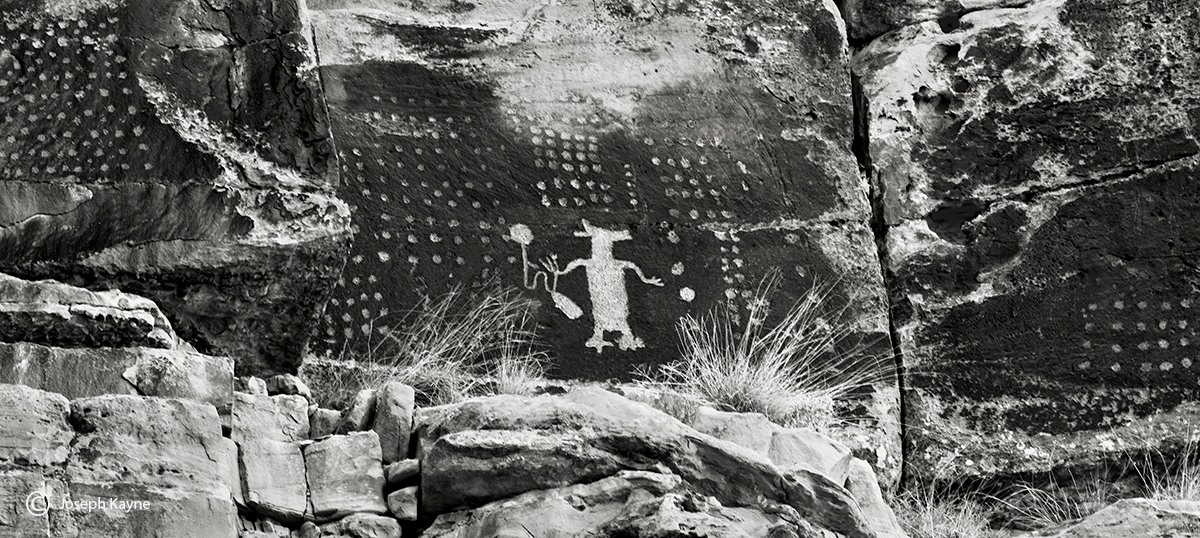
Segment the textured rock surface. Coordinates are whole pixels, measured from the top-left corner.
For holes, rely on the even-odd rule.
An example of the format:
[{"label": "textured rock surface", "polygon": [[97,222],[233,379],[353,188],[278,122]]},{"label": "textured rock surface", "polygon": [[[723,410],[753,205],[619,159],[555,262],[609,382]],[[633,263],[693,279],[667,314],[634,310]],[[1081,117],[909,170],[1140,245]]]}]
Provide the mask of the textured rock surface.
[{"label": "textured rock surface", "polygon": [[115,291],[95,292],[53,281],[32,282],[0,273],[0,342],[28,342],[61,347],[111,347],[144,346],[171,349],[177,347],[179,342],[168,320],[153,302],[145,298]]},{"label": "textured rock surface", "polygon": [[[728,302],[742,309],[767,271],[779,269],[784,280],[774,300],[787,305],[816,278],[841,277],[836,297],[856,296],[849,318],[856,328],[888,350],[884,292],[871,230],[866,188],[851,150],[853,115],[847,42],[835,3],[821,0],[779,1],[598,2],[521,0],[489,5],[451,1],[393,4],[362,0],[310,2],[332,126],[342,159],[343,198],[355,208],[358,233],[343,281],[325,315],[327,348],[365,347],[427,295],[438,295],[457,285],[514,285],[540,304],[536,317],[558,361],[557,375],[589,379],[630,378],[634,367],[676,359],[675,321]],[[886,413],[897,413],[894,385],[879,395]],[[573,269],[558,277],[539,262],[552,256],[559,269]],[[898,432],[892,432],[886,450],[898,454]]]},{"label": "textured rock surface", "polygon": [[[31,513],[30,507],[26,503],[27,499],[36,492],[48,493],[49,498],[58,499],[64,491],[55,491],[47,488],[48,481],[42,472],[22,470],[0,471],[0,536],[23,538],[50,538],[49,520],[46,513]],[[33,512],[37,512],[48,505],[35,500]]]},{"label": "textured rock surface", "polygon": [[1155,0],[1038,0],[1021,9],[987,10],[968,14],[948,33],[933,22],[909,26],[872,42],[855,59],[868,111],[871,161],[886,241],[884,252],[894,306],[893,315],[909,375],[905,420],[912,443],[909,463],[915,477],[931,478],[1044,470],[1054,465],[1086,463],[1186,433],[1159,426],[1194,419],[1196,384],[1196,242],[1200,133],[1200,35],[1195,32],[1200,6]]},{"label": "textured rock surface", "polygon": [[17,385],[0,384],[0,462],[48,466],[63,463],[68,455],[67,445],[74,436],[74,431],[66,419],[70,408],[67,399],[60,395]]},{"label": "textured rock surface", "polygon": [[411,487],[402,488],[391,493],[387,497],[387,505],[390,513],[397,519],[401,521],[415,521],[418,519],[419,501],[419,489],[416,485]]},{"label": "textured rock surface", "polygon": [[905,26],[934,21],[943,32],[952,32],[962,25],[960,18],[967,13],[987,9],[1025,6],[1030,0],[846,0],[837,3],[846,19],[850,40],[859,42]]},{"label": "textured rock surface", "polygon": [[232,419],[232,429],[231,438],[238,443],[258,439],[291,442],[303,441],[309,437],[310,420],[307,402],[303,397],[287,395],[267,396],[263,394],[253,395],[235,391]]},{"label": "textured rock surface", "polygon": [[259,514],[287,523],[300,523],[308,506],[308,488],[303,455],[299,446],[293,443],[269,440],[246,440],[239,446],[245,499],[248,505]]},{"label": "textured rock surface", "polygon": [[140,394],[150,396],[186,398],[214,404],[222,415],[229,414],[232,404],[232,383],[233,361],[228,358],[210,356],[183,351],[152,348],[58,348],[26,343],[0,344],[0,383],[20,384],[61,394],[71,399],[110,394]]},{"label": "textured rock surface", "polygon": [[154,536],[236,537],[236,513],[221,456],[225,440],[221,436],[221,424],[214,406],[183,400],[109,395],[71,401],[71,421],[81,432],[72,446],[66,472],[72,501],[115,499],[146,503],[131,510],[89,510],[85,507],[64,510],[62,517],[71,521],[81,536],[139,537]]},{"label": "textured rock surface", "polygon": [[873,533],[847,490],[820,475],[801,470],[781,474],[766,457],[737,445],[701,434],[671,417],[644,404],[632,402],[601,388],[577,388],[563,395],[528,398],[500,396],[419,411],[417,420],[418,450],[421,461],[422,507],[426,513],[436,514],[465,505],[474,506],[519,493],[598,480],[622,470],[647,470],[665,467],[681,477],[692,491],[715,498],[724,506],[760,506],[766,501],[787,505],[810,522],[849,536],[867,536]]},{"label": "textured rock surface", "polygon": [[197,0],[119,0],[110,2],[17,0],[7,3],[0,17],[0,117],[0,269],[25,278],[51,278],[90,288],[117,288],[155,300],[181,336],[202,351],[238,356],[240,371],[276,372],[294,370],[319,310],[342,264],[349,225],[347,207],[333,197],[338,176],[307,36],[297,3],[242,0],[215,5]]},{"label": "textured rock surface", "polygon": [[[767,457],[770,450],[776,426],[760,413],[735,413],[718,411],[706,406],[699,407],[694,418],[688,425],[702,433],[737,444]],[[773,463],[779,464],[772,458]]]},{"label": "textured rock surface", "polygon": [[397,521],[393,518],[367,514],[353,514],[337,522],[321,526],[322,536],[337,536],[349,538],[400,538],[401,530]]},{"label": "textured rock surface", "polygon": [[1157,501],[1146,499],[1123,499],[1056,534],[1050,535],[1054,538],[1131,538],[1152,536],[1167,538],[1183,538],[1195,536],[1200,529],[1200,502],[1192,501]]},{"label": "textured rock surface", "polygon": [[392,463],[408,457],[413,418],[415,392],[412,387],[396,382],[389,382],[380,388],[376,396],[372,429],[379,435],[384,463]]},{"label": "textured rock surface", "polygon": [[355,512],[382,514],[388,512],[383,494],[384,479],[378,437],[374,432],[369,431],[329,437],[304,447],[304,457],[309,479],[311,500],[315,516],[322,521],[340,518]]}]

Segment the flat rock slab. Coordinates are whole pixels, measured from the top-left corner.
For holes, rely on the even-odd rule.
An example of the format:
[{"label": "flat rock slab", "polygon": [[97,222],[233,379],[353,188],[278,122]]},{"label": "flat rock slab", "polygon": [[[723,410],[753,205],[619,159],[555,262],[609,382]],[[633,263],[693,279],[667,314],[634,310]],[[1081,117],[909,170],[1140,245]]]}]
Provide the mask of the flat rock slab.
[{"label": "flat rock slab", "polygon": [[239,448],[245,499],[248,505],[260,515],[273,518],[283,523],[300,523],[308,507],[308,486],[305,469],[305,461],[299,445],[294,443],[262,439],[243,441]]},{"label": "flat rock slab", "polygon": [[230,492],[235,485],[228,483],[226,440],[221,435],[221,423],[214,406],[185,400],[109,395],[77,400],[71,403],[72,420],[82,432],[72,445],[66,473],[72,501],[81,501],[114,499],[131,504],[129,510],[96,510],[83,506],[64,511],[83,536],[135,537],[139,536],[236,537],[236,511]]},{"label": "flat rock slab", "polygon": [[48,481],[41,471],[15,469],[0,472],[0,536],[19,538],[50,538],[49,521],[47,516],[49,507],[57,504],[66,491],[62,489],[56,491],[48,486],[52,481]]},{"label": "flat rock slab", "polygon": [[83,349],[50,347],[27,343],[8,344],[0,342],[0,382],[24,385],[65,395],[69,400],[108,394],[120,394],[192,399],[214,405],[222,415],[228,415],[232,407],[233,360],[226,357],[216,357],[185,351],[138,347]]},{"label": "flat rock slab", "polygon": [[303,451],[307,470],[312,504],[315,516],[322,521],[337,519],[356,512],[375,514],[387,514],[387,508],[383,494],[384,480],[379,439],[373,430],[329,437],[306,446]]},{"label": "flat rock slab", "polygon": [[1200,502],[1179,500],[1175,501],[1140,499],[1122,499],[1086,518],[1081,522],[1052,535],[1052,538],[1137,538],[1141,537],[1184,538],[1195,536],[1200,528]]},{"label": "flat rock slab", "polygon": [[396,382],[389,382],[379,389],[376,395],[372,429],[379,435],[384,463],[397,462],[408,457],[412,427],[415,392],[412,387]]},{"label": "flat rock slab", "polygon": [[234,391],[231,438],[236,442],[241,443],[261,439],[285,442],[298,442],[308,438],[310,429],[309,409],[306,398],[295,395],[284,395],[268,396],[264,394],[250,394]]},{"label": "flat rock slab", "polygon": [[70,407],[66,398],[60,395],[17,385],[0,384],[0,462],[28,465],[49,466],[63,463],[68,457],[68,445],[76,433],[67,420]]},{"label": "flat rock slab", "polygon": [[[200,0],[93,2],[76,0],[47,4],[38,0],[17,0],[6,5],[0,31],[0,80],[5,81],[0,117],[15,136],[0,143],[0,270],[30,280],[49,278],[92,289],[135,290],[169,314],[178,333],[204,351],[241,357],[239,368],[269,374],[293,371],[331,285],[343,264],[350,223],[348,207],[332,196],[339,180],[313,58],[299,3],[238,0],[213,5]],[[103,322],[125,327],[130,324],[115,316]],[[81,309],[71,317],[88,318]]]},{"label": "flat rock slab", "polygon": [[142,297],[117,291],[94,292],[59,282],[47,280],[32,282],[0,273],[0,342],[29,342],[62,347],[118,347],[141,346],[171,349],[177,346],[177,338],[169,322],[153,301]]},{"label": "flat rock slab", "polygon": [[[959,27],[947,32],[933,22],[906,27],[865,47],[854,60],[870,115],[870,153],[886,237],[883,247],[892,291],[894,323],[906,365],[906,430],[912,433],[908,462],[914,478],[928,479],[1047,471],[1057,465],[1087,465],[1168,439],[1184,443],[1187,429],[1169,430],[1156,425],[1195,416],[1200,367],[1194,352],[1200,320],[1195,289],[1195,232],[1200,223],[1200,36],[1195,31],[1200,5],[1160,1],[1042,0],[1017,9],[985,10],[962,15]],[[1151,35],[1174,57],[1164,66],[1160,55],[1142,55]]]}]

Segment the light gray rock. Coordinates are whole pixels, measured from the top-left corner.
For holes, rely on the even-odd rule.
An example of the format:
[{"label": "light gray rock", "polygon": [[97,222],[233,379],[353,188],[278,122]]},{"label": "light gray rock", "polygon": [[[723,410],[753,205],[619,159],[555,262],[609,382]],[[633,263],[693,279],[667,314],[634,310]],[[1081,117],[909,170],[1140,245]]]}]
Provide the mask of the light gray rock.
[{"label": "light gray rock", "polygon": [[698,431],[726,441],[734,443],[766,456],[771,448],[773,435],[777,426],[760,413],[739,413],[719,411],[707,406],[700,406],[697,410],[689,425]]},{"label": "light gray rock", "polygon": [[401,521],[416,521],[418,518],[418,509],[419,501],[418,497],[419,489],[417,486],[410,486],[394,491],[387,496],[387,505],[390,512],[395,518]]},{"label": "light gray rock", "polygon": [[415,478],[419,477],[420,469],[420,460],[414,459],[406,459],[386,465],[385,468],[386,487],[389,489],[395,489],[401,487],[407,482]]},{"label": "light gray rock", "polygon": [[186,398],[213,404],[222,415],[227,415],[231,409],[233,361],[226,357],[214,357],[187,351],[141,347],[119,348],[60,348],[27,343],[7,344],[0,343],[0,383],[20,384],[65,395],[69,400],[109,394],[135,394],[173,398]]},{"label": "light gray rock", "polygon": [[266,379],[266,390],[268,395],[296,395],[305,397],[307,400],[312,401],[313,397],[310,389],[305,382],[298,377],[292,374],[279,374]]},{"label": "light gray rock", "polygon": [[308,438],[309,428],[308,405],[306,400],[300,396],[251,394],[235,392],[233,409],[231,438],[235,441],[241,443],[251,439],[267,439],[279,441],[297,442]]},{"label": "light gray rock", "polygon": [[243,492],[244,488],[240,467],[239,447],[231,439],[221,438],[217,444],[216,454],[218,459],[218,463],[225,483],[230,486],[230,496],[238,507],[246,507],[246,501]]},{"label": "light gray rock", "polygon": [[[1052,535],[1050,538],[1135,538],[1150,537],[1173,538],[1189,538],[1195,536],[1200,528],[1200,502],[1180,500],[1176,501],[1141,499],[1123,499],[1089,516],[1080,522]],[[1031,534],[1022,538],[1032,538]]]},{"label": "light gray rock", "polygon": [[234,382],[234,386],[235,390],[244,393],[254,395],[268,395],[266,382],[261,378],[253,376],[245,376],[243,377],[237,377]]},{"label": "light gray rock", "polygon": [[45,512],[31,514],[30,505],[26,504],[31,495],[39,493],[46,495],[46,498],[34,498],[32,506],[35,512],[47,507],[46,501],[56,505],[65,491],[47,491],[47,480],[41,471],[14,469],[0,472],[0,536],[19,538],[50,538],[49,521]]},{"label": "light gray rock", "polygon": [[394,518],[370,514],[357,513],[348,516],[336,522],[321,526],[322,535],[327,535],[351,538],[400,538],[401,530],[398,522]]},{"label": "light gray rock", "polygon": [[61,395],[18,385],[0,385],[0,463],[11,463],[44,466],[56,465],[66,461],[68,454],[68,446],[75,434],[67,419],[70,407],[66,398]]},{"label": "light gray rock", "polygon": [[878,538],[907,538],[906,534],[901,527],[894,511],[884,501],[877,477],[871,466],[866,462],[856,458],[851,458],[847,467],[848,475],[844,484]]},{"label": "light gray rock", "polygon": [[320,521],[337,519],[356,512],[385,514],[387,509],[383,495],[384,479],[378,437],[373,431],[367,431],[329,437],[306,446],[303,450],[310,489],[311,500],[315,516]]},{"label": "light gray rock", "polygon": [[341,413],[335,410],[320,408],[312,405],[309,409],[310,433],[310,438],[317,439],[334,434],[341,419]]},{"label": "light gray rock", "polygon": [[849,463],[852,457],[851,452],[846,446],[816,431],[806,428],[779,428],[773,433],[770,443],[770,448],[767,455],[776,466],[782,469],[802,468],[823,474],[836,483],[845,483],[849,469]]},{"label": "light gray rock", "polygon": [[295,524],[301,522],[308,506],[308,490],[304,458],[299,445],[294,443],[262,439],[243,441],[240,450],[246,504],[260,515],[274,518],[282,522]]},{"label": "light gray rock", "polygon": [[103,499],[145,503],[128,511],[64,510],[61,517],[73,521],[81,536],[129,537],[160,536],[231,538],[237,535],[237,516],[222,460],[221,422],[213,406],[187,400],[110,395],[71,401],[71,421],[81,432],[72,446],[66,470],[72,500]]},{"label": "light gray rock", "polygon": [[386,384],[376,392],[372,429],[379,435],[384,462],[389,463],[398,461],[408,457],[410,439],[415,403],[415,390],[407,385],[393,381]]},{"label": "light gray rock", "polygon": [[166,317],[154,302],[146,298],[117,291],[104,291],[96,292],[52,280],[30,281],[0,273],[0,342],[26,342],[65,347],[149,347],[175,349],[179,341]]},{"label": "light gray rock", "polygon": [[343,412],[341,419],[335,433],[344,434],[369,429],[374,415],[377,390],[373,389],[363,389],[357,393],[351,406]]}]

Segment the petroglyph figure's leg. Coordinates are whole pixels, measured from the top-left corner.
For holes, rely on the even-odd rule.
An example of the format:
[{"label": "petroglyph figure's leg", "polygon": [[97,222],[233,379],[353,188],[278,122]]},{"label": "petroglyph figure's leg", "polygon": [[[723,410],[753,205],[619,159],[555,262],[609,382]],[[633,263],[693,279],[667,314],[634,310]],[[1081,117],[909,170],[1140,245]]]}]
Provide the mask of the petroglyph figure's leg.
[{"label": "petroglyph figure's leg", "polygon": [[598,354],[602,353],[604,347],[612,346],[613,344],[604,340],[603,333],[605,331],[597,326],[593,335],[586,343],[586,347],[594,348]]},{"label": "petroglyph figure's leg", "polygon": [[635,337],[628,328],[623,331],[618,343],[620,349],[628,351],[639,349],[644,347],[644,342],[641,338]]}]

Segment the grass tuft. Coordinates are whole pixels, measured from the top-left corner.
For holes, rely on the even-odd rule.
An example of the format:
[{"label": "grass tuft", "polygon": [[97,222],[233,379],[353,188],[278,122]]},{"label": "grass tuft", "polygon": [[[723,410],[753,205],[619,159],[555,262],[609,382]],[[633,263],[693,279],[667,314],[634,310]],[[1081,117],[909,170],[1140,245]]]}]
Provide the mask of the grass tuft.
[{"label": "grass tuft", "polygon": [[986,506],[968,497],[960,496],[953,498],[933,493],[930,489],[909,490],[897,496],[892,505],[902,528],[911,538],[994,538],[1005,535],[1001,531],[991,530],[989,523],[992,513]]},{"label": "grass tuft", "polygon": [[834,420],[836,403],[860,387],[885,378],[891,365],[887,358],[867,353],[864,346],[857,346],[848,352],[842,350],[850,341],[854,329],[845,319],[849,305],[830,309],[835,283],[812,286],[784,315],[780,322],[770,329],[764,325],[769,314],[769,298],[780,279],[778,272],[773,272],[761,283],[749,304],[745,323],[740,325],[734,311],[719,307],[702,317],[684,316],[677,325],[682,351],[682,359],[640,374],[648,384],[662,386],[703,399],[726,411],[762,413],[774,422],[788,426],[824,427]]}]

